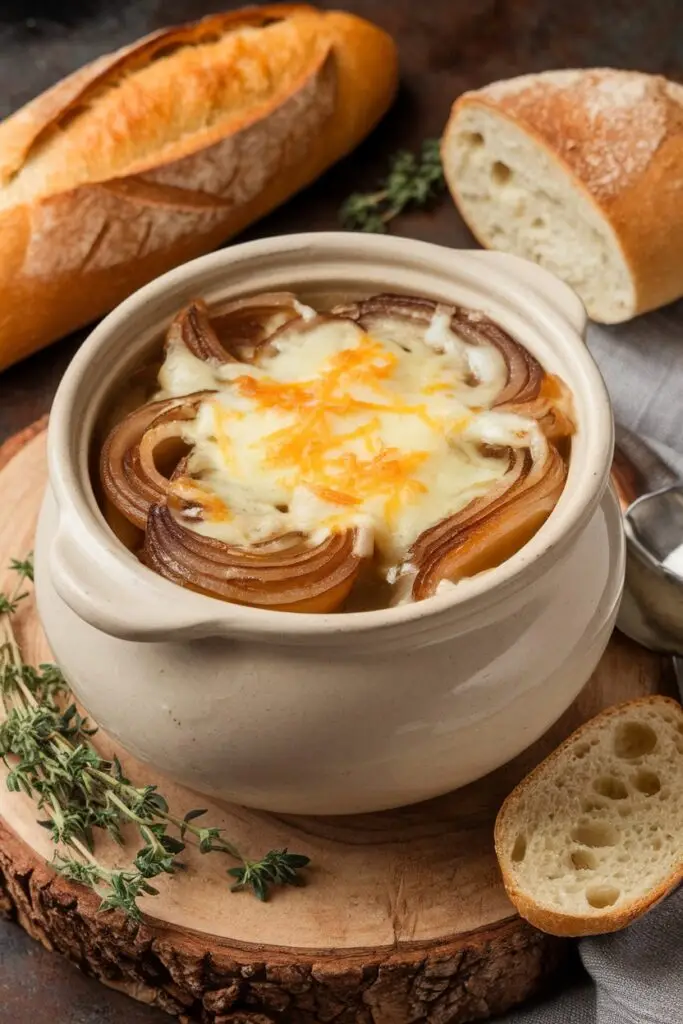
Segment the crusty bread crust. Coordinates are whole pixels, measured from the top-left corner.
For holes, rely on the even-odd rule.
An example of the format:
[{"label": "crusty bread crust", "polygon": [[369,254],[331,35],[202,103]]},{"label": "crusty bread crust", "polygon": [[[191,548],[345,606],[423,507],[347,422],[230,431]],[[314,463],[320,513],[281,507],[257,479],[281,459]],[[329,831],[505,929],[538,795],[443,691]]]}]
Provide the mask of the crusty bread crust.
[{"label": "crusty bread crust", "polygon": [[[660,76],[601,68],[526,75],[463,94],[455,101],[444,135],[444,149],[462,111],[471,105],[485,107],[516,124],[568,172],[578,190],[585,195],[612,229],[631,274],[635,291],[634,316],[663,305],[683,296],[683,87]],[[453,198],[464,216],[457,181],[445,161],[446,176]],[[476,224],[467,223],[476,238]]]},{"label": "crusty bread crust", "polygon": [[516,882],[509,855],[514,835],[520,825],[518,811],[521,799],[544,786],[553,769],[567,759],[568,752],[584,737],[625,712],[645,707],[667,707],[676,712],[683,729],[683,710],[678,702],[664,696],[654,695],[623,703],[605,710],[579,728],[525,778],[506,799],[497,816],[494,835],[496,853],[508,896],[522,917],[541,930],[555,936],[572,937],[607,933],[621,930],[654,906],[680,885],[683,880],[683,855],[676,869],[656,887],[652,888],[645,897],[633,900],[621,909],[608,908],[599,913],[583,916],[558,913],[538,903],[532,892],[521,889]]},{"label": "crusty bread crust", "polygon": [[[266,5],[206,18],[194,24],[157,32],[76,72],[0,124],[0,369],[103,314],[137,288],[176,265],[213,249],[301,189],[354,147],[375,125],[392,101],[397,86],[397,59],[394,41],[377,27],[350,14],[320,11],[306,5]],[[184,90],[180,104],[171,84],[181,82]],[[206,47],[201,61],[196,59],[196,47]]]}]

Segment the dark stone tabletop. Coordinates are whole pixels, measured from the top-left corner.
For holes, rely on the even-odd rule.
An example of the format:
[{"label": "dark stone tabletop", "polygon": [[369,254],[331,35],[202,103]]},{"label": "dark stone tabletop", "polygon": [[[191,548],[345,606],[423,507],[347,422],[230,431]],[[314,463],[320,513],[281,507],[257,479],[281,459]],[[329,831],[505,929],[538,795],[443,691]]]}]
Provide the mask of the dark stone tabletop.
[{"label": "dark stone tabletop", "polygon": [[[345,7],[376,21],[394,35],[401,51],[402,89],[395,107],[371,138],[320,181],[249,231],[249,237],[337,227],[337,210],[342,199],[355,188],[368,189],[385,170],[387,156],[398,147],[417,145],[425,137],[440,134],[453,99],[464,89],[517,74],[559,67],[612,66],[662,72],[680,80],[683,74],[683,0],[575,0],[565,3],[554,0],[340,0],[332,4],[321,1],[320,7]],[[0,0],[0,118],[78,66],[151,30],[242,4],[217,0]],[[152,1024],[169,1018],[103,988],[30,941],[14,923],[0,922],[0,1024]],[[86,332],[62,341],[0,375],[0,442],[48,411],[57,382]],[[403,217],[395,229],[400,233],[458,246],[468,237],[451,204],[445,200],[431,213]]]}]

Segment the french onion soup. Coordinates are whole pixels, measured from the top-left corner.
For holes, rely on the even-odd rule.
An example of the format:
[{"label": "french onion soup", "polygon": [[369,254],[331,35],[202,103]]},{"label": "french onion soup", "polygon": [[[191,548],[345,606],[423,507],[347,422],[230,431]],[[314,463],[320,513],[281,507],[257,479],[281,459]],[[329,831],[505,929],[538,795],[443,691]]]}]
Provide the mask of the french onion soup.
[{"label": "french onion soup", "polygon": [[214,597],[255,607],[317,613],[374,608],[427,598],[443,587],[497,566],[521,548],[554,510],[565,483],[573,417],[569,390],[503,329],[481,313],[416,297],[380,295],[319,312],[285,292],[249,297],[210,311],[202,301],[192,302],[170,325],[152,399],[117,419],[101,450],[100,471],[105,513],[112,528],[147,566],[173,582]]}]

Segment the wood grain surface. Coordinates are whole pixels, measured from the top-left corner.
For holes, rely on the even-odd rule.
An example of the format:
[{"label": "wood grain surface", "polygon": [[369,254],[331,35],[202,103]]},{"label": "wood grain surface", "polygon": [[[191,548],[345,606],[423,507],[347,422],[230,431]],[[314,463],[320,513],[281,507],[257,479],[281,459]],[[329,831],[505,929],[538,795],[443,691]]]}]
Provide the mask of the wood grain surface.
[{"label": "wood grain surface", "polygon": [[[680,0],[653,0],[645,5],[628,0],[575,0],[569,5],[549,0],[431,0],[422,4],[409,0],[329,0],[320,6],[343,6],[377,21],[396,36],[401,54],[403,87],[394,111],[360,149],[311,188],[251,230],[248,238],[299,230],[336,228],[339,203],[354,188],[368,189],[385,170],[387,155],[399,146],[415,146],[426,136],[439,133],[456,94],[497,78],[555,67],[605,65],[662,72],[680,80],[683,70],[683,36],[680,32]],[[59,4],[46,0],[4,0],[0,7],[0,117],[6,114],[83,63],[161,26],[241,4],[227,0],[78,0]],[[161,1024],[167,1017],[114,992],[108,993],[58,958],[45,953],[13,925],[0,923],[0,1020],[5,1024]],[[0,442],[47,412],[62,373],[83,337],[81,332],[0,376]],[[429,213],[406,216],[396,223],[395,232],[455,246],[472,245],[469,235],[446,199]],[[156,964],[159,979],[171,987],[173,971]],[[0,524],[11,508],[11,499],[4,495]],[[439,1024],[459,1019],[446,1011],[438,1016]],[[22,538],[16,531],[10,539],[18,545]],[[237,1024],[243,1017],[223,1015]]]},{"label": "wood grain surface", "polygon": [[[29,934],[104,982],[188,1020],[217,1024],[238,1011],[245,1024],[264,1024],[282,1019],[299,1024],[335,1019],[340,1024],[404,1024],[481,1019],[505,1010],[539,991],[556,973],[567,947],[532,928],[514,914],[503,889],[493,851],[492,834],[497,809],[515,784],[577,726],[607,705],[660,690],[666,685],[661,658],[616,638],[591,681],[570,709],[540,742],[485,779],[436,800],[384,813],[339,818],[280,816],[204,801],[211,822],[225,829],[231,841],[254,857],[271,848],[290,848],[311,856],[310,886],[280,891],[269,905],[229,893],[223,860],[185,853],[186,871],[159,881],[160,895],[142,905],[148,917],[140,929],[118,915],[98,915],[99,900],[93,893],[55,876],[47,864],[53,851],[48,834],[37,825],[34,804],[23,795],[9,793],[2,782],[7,769],[0,767],[0,887],[9,910]],[[0,493],[13,494],[12,510],[0,523],[0,567],[31,547],[46,476],[45,423],[41,420],[0,447]],[[137,784],[156,783],[178,815],[196,803],[196,796],[133,760],[101,733],[95,741],[104,757],[120,756],[125,772]],[[22,603],[16,619],[17,635],[26,660],[35,665],[52,659],[32,599]],[[97,855],[111,867],[119,861],[117,846],[103,842]],[[10,571],[0,568],[0,590],[10,589]]]}]

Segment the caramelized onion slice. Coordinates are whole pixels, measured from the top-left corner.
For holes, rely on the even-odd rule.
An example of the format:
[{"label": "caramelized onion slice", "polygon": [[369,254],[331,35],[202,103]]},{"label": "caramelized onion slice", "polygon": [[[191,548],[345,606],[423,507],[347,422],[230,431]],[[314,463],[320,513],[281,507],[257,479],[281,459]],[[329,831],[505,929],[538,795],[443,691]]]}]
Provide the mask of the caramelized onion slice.
[{"label": "caramelized onion slice", "polygon": [[230,356],[242,362],[252,362],[259,347],[277,331],[292,321],[301,317],[303,308],[292,292],[272,292],[265,293],[234,301],[211,311],[211,322],[221,345]]},{"label": "caramelized onion slice", "polygon": [[418,568],[412,591],[414,600],[420,600],[433,595],[442,579],[454,582],[499,565],[529,541],[553,510],[562,492],[566,477],[566,466],[556,449],[550,446],[543,466],[535,466],[514,484],[505,498],[495,501],[488,511],[447,532],[443,531],[431,544],[425,544],[414,561]]},{"label": "caramelized onion slice", "polygon": [[128,521],[144,531],[150,506],[164,498],[172,472],[185,450],[181,435],[183,421],[194,418],[199,404],[210,392],[199,392],[195,394],[149,403],[129,414],[109,434],[102,449],[100,461],[100,477],[107,499]]},{"label": "caramelized onion slice", "polygon": [[474,345],[488,344],[497,349],[503,358],[507,369],[507,381],[493,403],[493,408],[512,402],[528,402],[537,396],[544,376],[544,371],[541,365],[527,349],[520,345],[503,329],[483,315],[462,309],[458,309],[452,323],[452,330],[462,339]]},{"label": "caramelized onion slice", "polygon": [[430,558],[443,542],[448,540],[464,530],[471,528],[511,498],[528,476],[533,464],[528,449],[509,449],[509,463],[508,470],[502,479],[488,492],[482,496],[474,499],[459,511],[427,529],[417,538],[408,555],[408,560],[411,564],[419,565]]},{"label": "caramelized onion slice", "polygon": [[498,411],[507,411],[536,420],[549,441],[555,441],[571,436],[575,431],[575,418],[571,393],[560,377],[545,373],[539,391],[533,399],[521,402],[513,401],[497,406]]},{"label": "caramelized onion slice", "polygon": [[222,345],[211,321],[206,303],[198,298],[180,312],[172,322],[167,332],[166,348],[181,343],[195,356],[204,361],[214,359],[221,363],[238,361]]},{"label": "caramelized onion slice", "polygon": [[416,339],[423,344],[425,331],[432,323],[436,314],[450,316],[449,326],[452,333],[462,341],[473,346],[489,345],[497,350],[503,358],[507,373],[506,381],[493,407],[510,402],[526,402],[536,398],[544,376],[543,368],[531,354],[498,325],[481,314],[466,309],[421,298],[389,294],[381,294],[359,302],[337,306],[332,311],[335,315],[348,317],[357,321],[365,330],[387,336],[409,351],[414,350]]},{"label": "caramelized onion slice", "polygon": [[342,327],[352,325],[358,336],[362,335],[362,330],[356,322],[351,319],[331,314],[318,314],[313,317],[296,316],[281,326],[259,345],[255,353],[254,360],[260,363],[276,355],[288,344],[303,342],[308,334],[319,329],[323,325],[331,323],[339,323]]},{"label": "caramelized onion slice", "polygon": [[384,293],[357,302],[339,305],[333,308],[331,312],[336,316],[354,320],[367,332],[392,341],[407,351],[414,351],[416,347],[424,344],[424,334],[429,327],[437,310],[445,310],[455,315],[455,308],[448,306],[438,306],[436,302],[422,298]]},{"label": "caramelized onion slice", "polygon": [[418,325],[426,325],[430,323],[437,308],[437,302],[424,298],[391,293],[381,293],[356,302],[336,305],[331,311],[333,315],[340,316],[362,322],[378,317],[398,317],[409,320]]},{"label": "caramelized onion slice", "polygon": [[179,523],[165,503],[153,505],[148,516],[144,553],[146,564],[165,578],[181,585],[208,595],[244,605],[297,612],[323,613],[335,611],[349,594],[364,559],[359,552],[357,529],[331,534],[314,546],[298,534],[249,548],[232,546],[189,530]]},{"label": "caramelized onion slice", "polygon": [[300,317],[302,308],[291,292],[272,292],[237,300],[209,310],[203,300],[196,300],[180,312],[171,325],[167,334],[167,346],[181,343],[194,355],[204,361],[212,359],[222,364],[233,362],[251,362],[258,348],[276,331],[290,321]]}]

